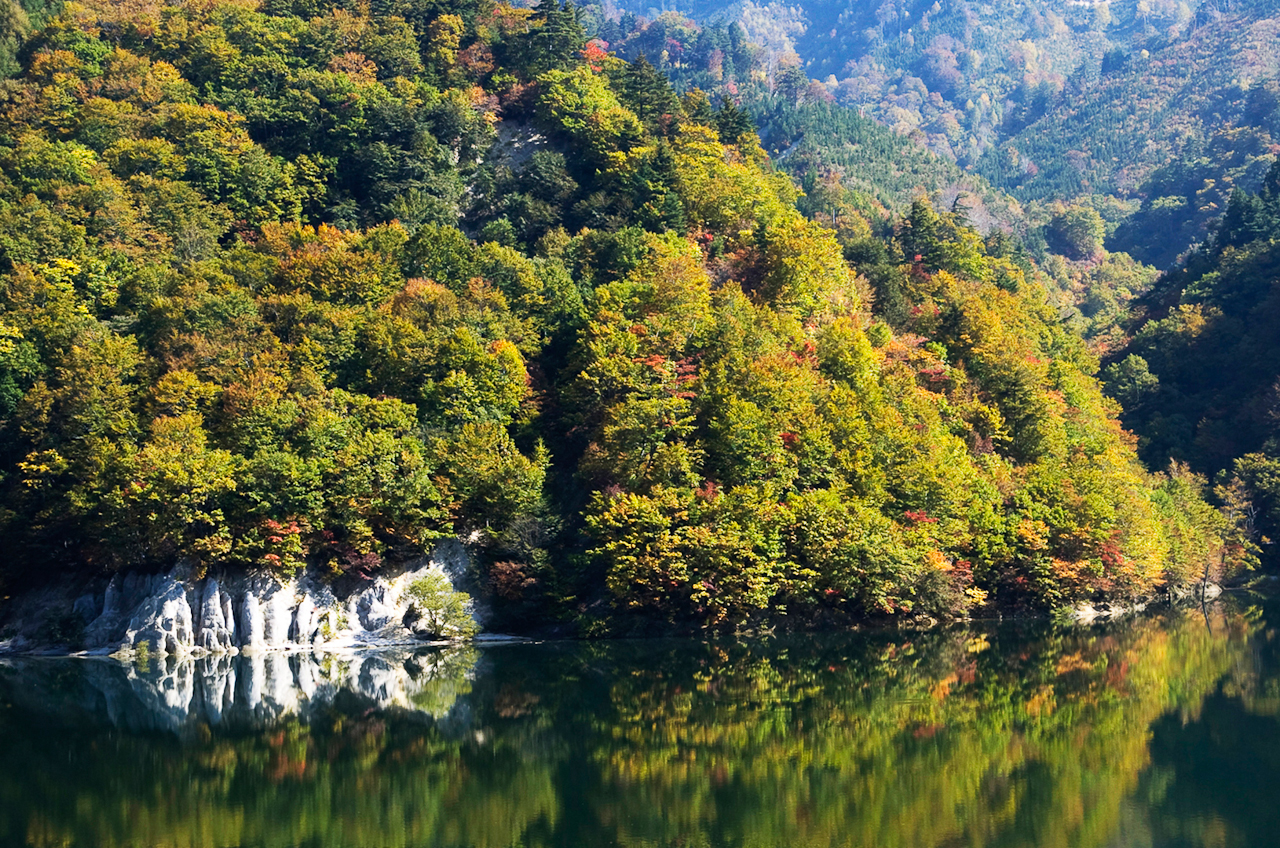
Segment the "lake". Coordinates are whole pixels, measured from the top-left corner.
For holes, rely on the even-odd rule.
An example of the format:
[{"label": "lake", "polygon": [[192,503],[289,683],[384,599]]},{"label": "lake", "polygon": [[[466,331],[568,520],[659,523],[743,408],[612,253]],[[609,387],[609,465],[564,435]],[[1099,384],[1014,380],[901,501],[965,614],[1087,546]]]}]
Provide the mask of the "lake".
[{"label": "lake", "polygon": [[1262,846],[1280,843],[1280,657],[1272,624],[1280,610],[1236,602],[1211,609],[1161,612],[1126,622],[1070,627],[1043,622],[718,641],[674,640],[516,644],[343,658],[294,655],[125,665],[106,660],[12,659],[0,667],[0,844],[41,846],[565,846],[875,846]]}]

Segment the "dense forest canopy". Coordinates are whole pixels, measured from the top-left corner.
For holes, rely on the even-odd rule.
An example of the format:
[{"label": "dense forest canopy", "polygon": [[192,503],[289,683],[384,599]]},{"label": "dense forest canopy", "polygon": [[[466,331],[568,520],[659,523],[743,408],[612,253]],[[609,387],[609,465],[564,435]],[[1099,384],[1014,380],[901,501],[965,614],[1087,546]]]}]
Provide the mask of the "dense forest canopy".
[{"label": "dense forest canopy", "polygon": [[[567,621],[595,634],[637,619],[730,624],[788,612],[807,622],[884,615],[959,616],[988,605],[1043,607],[1095,597],[1132,597],[1249,559],[1233,524],[1201,498],[1206,481],[1178,463],[1150,474],[1095,377],[1099,360],[1051,302],[1052,279],[1004,229],[978,230],[961,195],[939,205],[919,197],[901,218],[815,176],[798,185],[772,164],[743,109],[691,87],[678,94],[648,59],[623,60],[588,38],[580,12],[551,0],[528,9],[478,0],[412,4],[194,0],[173,4],[92,0],[40,16],[13,11],[17,76],[3,83],[0,131],[0,529],[10,546],[2,577],[12,587],[70,572],[168,566],[297,568],[305,562],[360,576],[456,533],[474,543],[486,589],[511,622]],[[1091,251],[1096,221],[1060,212],[1060,238]]]}]

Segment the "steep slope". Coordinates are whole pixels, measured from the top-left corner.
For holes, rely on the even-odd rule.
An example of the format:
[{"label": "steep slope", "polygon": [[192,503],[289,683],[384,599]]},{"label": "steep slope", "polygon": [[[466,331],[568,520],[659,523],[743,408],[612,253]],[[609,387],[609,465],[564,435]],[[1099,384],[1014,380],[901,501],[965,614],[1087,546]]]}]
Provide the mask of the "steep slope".
[{"label": "steep slope", "polygon": [[1280,233],[1280,166],[1273,166],[1258,194],[1234,193],[1220,225],[1202,248],[1191,255],[1183,266],[1169,271],[1143,303],[1132,342],[1115,356],[1106,373],[1110,392],[1126,403],[1125,421],[1142,437],[1142,450],[1151,462],[1180,459],[1209,474],[1221,473],[1224,500],[1247,516],[1255,533],[1273,537],[1280,528],[1280,500],[1276,412],[1280,349],[1280,253],[1276,246]]},{"label": "steep slope", "polygon": [[1190,475],[1148,476],[1091,376],[1095,366],[1000,235],[986,241],[957,214],[919,202],[891,239],[833,232],[799,214],[793,182],[773,167],[737,108],[714,110],[698,91],[679,99],[648,63],[627,63],[588,45],[575,11],[549,0],[530,11],[481,2],[385,9],[247,4],[71,4],[23,46],[24,67],[0,111],[0,525],[12,553],[2,566],[7,589],[77,570],[155,568],[176,563],[290,570],[309,562],[355,580],[448,534],[468,537],[481,555],[482,581],[512,621],[606,627],[624,614],[714,625],[800,612],[804,622],[882,615],[961,615],[985,602],[1045,606],[1088,597],[1145,596],[1163,582],[1184,580],[1216,551],[1221,524]]},{"label": "steep slope", "polygon": [[1232,126],[1255,125],[1269,134],[1276,120],[1273,91],[1269,93],[1260,86],[1276,79],[1280,61],[1273,48],[1280,31],[1275,5],[1260,2],[1170,36],[1154,40],[1148,48],[1116,60],[1118,67],[1094,78],[1078,74],[1044,105],[1043,114],[1013,133],[979,164],[979,172],[1022,197],[1068,197],[1098,193],[1130,194],[1139,189],[1156,168],[1177,159],[1190,158],[1207,144],[1216,131]]},{"label": "steep slope", "polygon": [[668,11],[652,21],[625,16],[618,21],[603,20],[598,28],[605,46],[623,58],[651,63],[681,91],[699,88],[718,101],[738,103],[749,114],[775,164],[805,183],[807,192],[818,183],[837,183],[855,194],[854,201],[862,213],[883,219],[906,209],[915,198],[928,194],[950,207],[958,197],[972,213],[970,219],[985,232],[995,227],[1025,232],[1028,226],[1020,206],[979,176],[967,172],[952,161],[921,146],[918,139],[899,134],[856,109],[839,107],[826,89],[805,79],[793,65],[782,86],[772,84],[774,50],[754,41],[737,22],[700,24],[680,14]]},{"label": "steep slope", "polygon": [[[1115,229],[1109,247],[1163,267],[1206,234],[1208,222],[1221,213],[1233,186],[1255,191],[1279,144],[1276,82],[1280,63],[1272,47],[1280,30],[1280,7],[1272,0],[1193,4],[1169,2],[1042,3],[893,0],[878,5],[815,0],[796,6],[743,4],[724,7],[694,2],[675,6],[703,19],[734,18],[742,28],[740,40],[756,46],[746,73],[742,49],[726,51],[715,37],[689,38],[670,12],[647,26],[665,36],[637,40],[663,54],[663,69],[710,89],[759,100],[760,89],[794,103],[829,101],[854,109],[931,151],[985,177],[991,185],[1032,206],[1080,198],[1102,210]],[[1045,216],[1032,207],[1029,216],[1039,224]],[[721,49],[713,62],[704,46]]]},{"label": "steep slope", "polygon": [[1028,225],[1020,203],[993,188],[982,178],[964,171],[952,162],[852,110],[819,100],[799,104],[780,98],[766,98],[751,105],[751,110],[778,165],[802,180],[810,173],[837,180],[849,191],[874,201],[883,212],[905,209],[911,201],[923,195],[932,197],[947,208],[964,206],[969,221],[985,233],[997,229],[1026,232]]}]

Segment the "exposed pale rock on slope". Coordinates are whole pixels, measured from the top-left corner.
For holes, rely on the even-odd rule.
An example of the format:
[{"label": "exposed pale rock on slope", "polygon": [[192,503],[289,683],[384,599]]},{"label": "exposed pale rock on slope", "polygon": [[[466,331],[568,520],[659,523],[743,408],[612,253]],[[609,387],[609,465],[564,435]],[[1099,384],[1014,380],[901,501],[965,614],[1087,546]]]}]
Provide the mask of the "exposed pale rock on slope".
[{"label": "exposed pale rock on slope", "polygon": [[[211,573],[195,580],[181,566],[166,574],[117,574],[98,592],[91,587],[70,603],[64,586],[24,600],[23,608],[10,611],[8,627],[17,634],[0,645],[0,651],[21,652],[53,647],[40,631],[53,610],[70,608],[84,626],[83,649],[88,654],[138,654],[178,657],[299,650],[336,651],[421,643],[425,639],[449,639],[453,632],[429,632],[406,590],[412,583],[433,573],[443,574],[456,590],[465,587],[470,569],[469,556],[460,541],[442,542],[429,557],[403,566],[384,569],[370,579],[342,588],[307,570],[290,577],[264,572],[219,575]],[[479,627],[485,625],[485,610],[471,602],[468,610]]]}]

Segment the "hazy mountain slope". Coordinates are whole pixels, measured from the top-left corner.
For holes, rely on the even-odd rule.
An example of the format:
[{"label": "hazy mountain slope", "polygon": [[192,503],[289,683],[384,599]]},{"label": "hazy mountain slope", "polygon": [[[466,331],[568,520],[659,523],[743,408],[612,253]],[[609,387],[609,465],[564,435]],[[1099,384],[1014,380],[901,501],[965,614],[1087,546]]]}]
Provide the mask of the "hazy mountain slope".
[{"label": "hazy mountain slope", "polygon": [[1276,109],[1276,83],[1271,82],[1252,90],[1246,113],[1256,109],[1261,126],[1226,127],[1217,131],[1206,141],[1198,140],[1188,143],[1178,158],[1154,170],[1139,189],[1142,200],[1140,208],[1120,224],[1107,243],[1109,249],[1129,253],[1138,260],[1164,268],[1168,268],[1187,247],[1204,239],[1211,225],[1226,209],[1233,190],[1256,191],[1278,152],[1276,128],[1280,114]]},{"label": "hazy mountain slope", "polygon": [[1280,19],[1251,12],[1223,17],[1161,47],[1126,57],[1123,67],[1092,79],[1077,78],[1035,119],[982,160],[978,169],[998,184],[1026,198],[1060,197],[1102,192],[1126,195],[1138,190],[1155,169],[1192,151],[1219,129],[1255,122],[1265,125],[1274,118],[1274,99],[1268,106],[1254,89],[1275,78],[1280,66],[1280,54],[1273,50],[1280,32]]},{"label": "hazy mountain slope", "polygon": [[[758,45],[748,81],[773,94],[797,102],[830,101],[856,110],[925,148],[978,173],[1025,203],[1112,195],[1139,209],[1137,217],[1113,236],[1110,246],[1163,266],[1203,236],[1207,222],[1221,213],[1232,187],[1254,189],[1277,151],[1276,82],[1280,59],[1273,47],[1280,32],[1280,3],[1270,0],[1191,4],[1186,2],[1038,3],[893,0],[878,4],[815,0],[794,6],[692,2],[674,4],[698,18],[739,20],[746,39]],[[698,53],[681,52],[680,35],[650,41],[651,49],[670,45],[669,65],[711,92],[730,79],[714,64],[697,67]],[[631,12],[655,11],[642,0],[621,4]],[[740,72],[731,93],[744,84]]]}]

